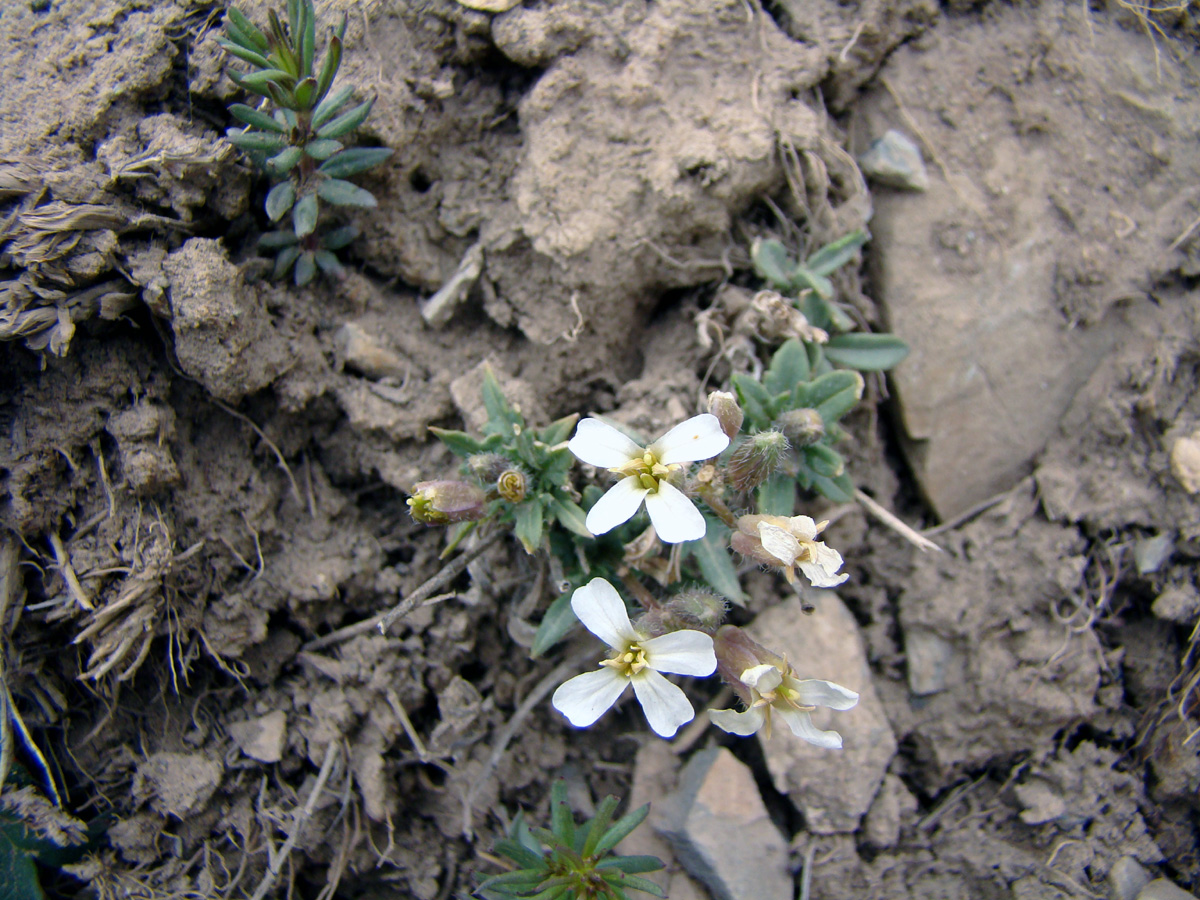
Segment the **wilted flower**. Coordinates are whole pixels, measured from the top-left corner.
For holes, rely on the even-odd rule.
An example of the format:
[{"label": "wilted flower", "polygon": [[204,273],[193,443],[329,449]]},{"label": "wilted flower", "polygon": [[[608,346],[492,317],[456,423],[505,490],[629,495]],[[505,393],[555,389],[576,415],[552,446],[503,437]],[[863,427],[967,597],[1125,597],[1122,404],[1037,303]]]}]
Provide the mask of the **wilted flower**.
[{"label": "wilted flower", "polygon": [[412,518],[425,524],[443,525],[480,519],[485,513],[486,496],[481,488],[470,483],[450,480],[419,482],[413,486],[412,495],[407,501]]},{"label": "wilted flower", "polygon": [[505,469],[496,480],[497,490],[501,497],[513,503],[518,503],[525,499],[527,493],[529,478],[523,469],[519,467]]},{"label": "wilted flower", "polygon": [[738,531],[731,536],[731,547],[736,551],[767,565],[780,568],[789,583],[796,581],[794,567],[798,566],[815,587],[834,587],[847,580],[848,574],[837,574],[843,563],[841,554],[816,539],[829,522],[817,523],[808,516],[789,517],[760,515],[749,515],[738,518]]},{"label": "wilted flower", "polygon": [[663,677],[662,672],[699,676],[712,675],[717,665],[711,637],[698,631],[680,630],[650,638],[633,628],[621,596],[604,578],[595,578],[572,594],[571,605],[576,615],[589,630],[613,648],[610,657],[600,663],[601,669],[571,678],[555,691],[551,702],[575,727],[588,727],[613,705],[631,683],[652,729],[662,737],[672,737],[680,726],[692,720],[694,712],[683,691]]},{"label": "wilted flower", "polygon": [[847,711],[855,706],[860,698],[857,693],[834,683],[817,679],[800,679],[785,658],[773,653],[755,642],[734,626],[723,626],[718,633],[715,645],[721,671],[747,708],[741,712],[732,709],[708,711],[713,724],[730,733],[745,737],[763,728],[766,739],[771,737],[772,714],[778,715],[796,736],[822,748],[839,749],[842,745],[841,735],[834,731],[821,731],[812,723],[811,714],[818,706]]},{"label": "wilted flower", "polygon": [[707,459],[721,453],[730,443],[717,418],[710,414],[701,414],[678,425],[644,449],[616,429],[594,418],[583,418],[567,447],[582,461],[623,476],[590,510],[585,525],[595,535],[604,534],[631,518],[644,502],[653,525],[662,541],[672,544],[704,537],[706,528],[703,516],[686,495],[670,482],[670,476],[682,470],[682,464]]},{"label": "wilted flower", "polygon": [[708,411],[717,417],[725,434],[732,441],[740,431],[744,418],[744,413],[733,393],[720,391],[712,391],[708,397]]},{"label": "wilted flower", "polygon": [[826,433],[825,423],[818,411],[810,408],[787,410],[779,416],[773,424],[797,447],[804,447],[813,445],[820,441]]}]

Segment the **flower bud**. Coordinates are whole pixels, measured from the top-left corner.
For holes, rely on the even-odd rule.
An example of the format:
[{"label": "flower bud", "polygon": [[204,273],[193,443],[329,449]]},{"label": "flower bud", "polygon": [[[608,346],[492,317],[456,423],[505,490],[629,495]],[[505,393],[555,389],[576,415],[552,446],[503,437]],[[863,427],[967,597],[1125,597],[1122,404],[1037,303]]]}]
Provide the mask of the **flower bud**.
[{"label": "flower bud", "polygon": [[714,638],[714,650],[717,658],[718,672],[745,703],[750,704],[750,689],[739,680],[742,673],[759,665],[772,665],[785,672],[789,670],[786,660],[754,641],[740,628],[730,625],[724,625],[717,632]]},{"label": "flower bud", "polygon": [[480,487],[466,482],[443,480],[416,483],[413,487],[412,495],[407,501],[412,516],[416,521],[432,525],[444,525],[481,519],[485,513],[486,496]]},{"label": "flower bud", "polygon": [[780,465],[790,446],[788,439],[781,431],[769,430],[749,436],[739,443],[728,460],[726,471],[727,480],[737,491],[748,491],[758,486],[770,476]]},{"label": "flower bud", "polygon": [[819,413],[814,409],[805,408],[787,411],[779,416],[774,422],[774,426],[782,432],[797,447],[811,446],[821,440],[826,432],[825,425]]},{"label": "flower bud", "polygon": [[469,456],[467,460],[467,469],[484,485],[496,482],[505,471],[513,467],[512,461],[503,455],[495,453],[480,453]]},{"label": "flower bud", "polygon": [[668,621],[676,626],[670,630],[691,629],[713,634],[724,620],[728,607],[727,600],[711,591],[700,589],[689,589],[679,593],[664,604],[663,611]]},{"label": "flower bud", "polygon": [[717,417],[723,431],[730,440],[734,440],[740,431],[744,418],[744,414],[732,392],[714,391],[709,394],[708,401],[708,412]]},{"label": "flower bud", "polygon": [[528,477],[522,469],[513,467],[503,471],[496,480],[496,488],[500,495],[506,500],[513,503],[519,503],[525,499],[528,487]]}]

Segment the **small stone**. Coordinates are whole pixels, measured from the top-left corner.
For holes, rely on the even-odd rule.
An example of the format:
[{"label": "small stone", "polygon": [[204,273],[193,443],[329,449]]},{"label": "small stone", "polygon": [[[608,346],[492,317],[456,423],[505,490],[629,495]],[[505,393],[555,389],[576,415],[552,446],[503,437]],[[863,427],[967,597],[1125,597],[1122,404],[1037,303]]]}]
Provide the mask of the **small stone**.
[{"label": "small stone", "polygon": [[904,817],[915,812],[918,807],[917,801],[899,777],[889,773],[885,777],[882,785],[864,820],[863,837],[867,843],[880,850],[891,848],[898,843]]},{"label": "small stone", "polygon": [[909,686],[913,694],[921,696],[937,693],[945,689],[948,668],[954,654],[953,645],[931,630],[911,626],[904,631],[906,663]]},{"label": "small stone", "polygon": [[1200,592],[1189,583],[1182,586],[1169,588],[1155,599],[1152,606],[1152,611],[1155,617],[1183,625],[1191,625],[1200,613]]},{"label": "small stone", "polygon": [[334,340],[339,357],[345,366],[369,378],[377,380],[385,378],[403,379],[412,369],[402,357],[386,347],[374,336],[370,334],[358,324],[347,322],[340,327],[335,335]]},{"label": "small stone", "polygon": [[539,401],[537,393],[528,382],[510,375],[499,366],[493,358],[483,361],[450,383],[450,393],[454,403],[467,426],[467,431],[480,432],[488,421],[487,412],[482,400],[482,387],[485,370],[490,367],[506,398],[523,416],[527,424],[548,420]]},{"label": "small stone", "polygon": [[1175,549],[1173,536],[1169,533],[1161,533],[1150,537],[1140,538],[1134,543],[1134,561],[1139,575],[1147,575],[1157,572],[1170,557]]},{"label": "small stone", "polygon": [[1165,878],[1160,878],[1152,881],[1143,888],[1137,895],[1137,900],[1197,900],[1194,895],[1180,888]]},{"label": "small stone", "polygon": [[1149,876],[1141,865],[1131,856],[1124,856],[1111,867],[1108,874],[1108,890],[1109,900],[1136,900],[1138,893],[1149,883]]},{"label": "small stone", "polygon": [[794,890],[788,867],[788,844],[769,817],[750,770],[726,748],[715,747],[697,753],[683,770],[679,788],[663,805],[660,832],[668,839],[685,870],[706,885],[716,900],[790,900]]},{"label": "small stone", "polygon": [[1200,430],[1196,430],[1191,435],[1177,439],[1172,446],[1170,453],[1170,465],[1172,473],[1181,486],[1190,494],[1200,493]]},{"label": "small stone", "polygon": [[854,616],[833,591],[811,591],[815,612],[804,615],[796,596],[761,613],[747,629],[753,639],[794,661],[802,661],[798,677],[828,680],[860,693],[857,706],[843,713],[821,708],[811,715],[817,728],[837,730],[843,737],[843,750],[820,749],[794,736],[786,727],[775,728],[769,741],[758,735],[774,784],[804,816],[809,831],[815,834],[851,833],[857,830],[861,819],[871,805],[898,746],[873,683],[860,630]]},{"label": "small stone", "polygon": [[860,156],[858,163],[864,175],[879,184],[890,187],[915,191],[926,191],[929,186],[929,180],[920,149],[903,133],[890,129],[880,138],[874,141],[865,153]]},{"label": "small stone", "polygon": [[275,710],[267,715],[229,724],[228,729],[230,736],[246,756],[264,763],[273,763],[281,760],[286,740],[286,713],[281,710]]},{"label": "small stone", "polygon": [[1025,808],[1020,812],[1020,818],[1028,824],[1035,825],[1053,821],[1064,815],[1067,810],[1066,804],[1062,797],[1046,782],[1039,779],[1016,786],[1015,791],[1017,798]]},{"label": "small stone", "polygon": [[138,765],[133,787],[133,794],[138,803],[149,799],[151,808],[164,815],[170,815],[182,820],[202,810],[214,794],[222,779],[223,769],[221,763],[200,753],[177,753],[163,752],[153,754]]}]

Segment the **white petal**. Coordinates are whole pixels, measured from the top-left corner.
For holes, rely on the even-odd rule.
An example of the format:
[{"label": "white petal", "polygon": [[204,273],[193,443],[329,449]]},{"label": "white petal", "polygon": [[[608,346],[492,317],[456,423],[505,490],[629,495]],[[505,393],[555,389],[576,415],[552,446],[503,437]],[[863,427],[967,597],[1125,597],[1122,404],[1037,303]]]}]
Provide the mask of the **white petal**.
[{"label": "white petal", "polygon": [[665,738],[672,737],[681,725],[685,724],[694,718],[694,710],[681,689],[668,681],[659,673],[651,669],[645,669],[630,679],[633,683],[635,693],[642,706],[648,722],[655,732]]},{"label": "white petal", "polygon": [[823,731],[816,728],[813,724],[809,713],[797,710],[781,703],[772,705],[775,713],[783,719],[794,735],[816,746],[828,749],[840,749],[842,745],[842,739],[839,733],[834,731]]},{"label": "white petal", "polygon": [[588,513],[585,522],[587,529],[594,535],[602,535],[628,520],[636,513],[648,491],[640,483],[636,476],[629,476],[616,483],[601,497]]},{"label": "white petal", "polygon": [[718,710],[709,710],[709,716],[714,725],[729,733],[741,736],[747,736],[756,732],[762,727],[765,717],[763,708],[757,707],[741,712],[732,709]]},{"label": "white petal", "polygon": [[651,668],[658,671],[693,676],[709,676],[716,670],[716,660],[713,640],[709,635],[693,630],[680,630],[642,641],[639,645],[646,651],[646,661]]},{"label": "white petal", "polygon": [[586,727],[592,724],[611,707],[625,690],[629,680],[609,667],[604,667],[598,670],[582,674],[567,681],[556,690],[552,698],[552,703],[575,727]]},{"label": "white petal", "polygon": [[839,552],[828,547],[822,542],[818,542],[812,545],[811,553],[814,559],[797,563],[801,570],[815,587],[833,587],[842,583],[848,579],[848,574],[836,574],[844,562]]},{"label": "white petal", "polygon": [[574,591],[571,600],[571,606],[577,617],[587,629],[614,649],[625,649],[628,643],[639,640],[639,636],[632,626],[624,602],[617,591],[607,580],[597,577]]},{"label": "white petal", "polygon": [[706,531],[706,524],[703,516],[691,501],[680,491],[666,481],[660,481],[658,491],[645,494],[647,511],[659,537],[664,543],[678,543],[702,538]]},{"label": "white petal", "polygon": [[817,537],[817,523],[809,516],[801,515],[789,518],[789,528],[794,535],[801,540],[812,541]]},{"label": "white petal", "polygon": [[788,530],[766,522],[760,522],[757,527],[763,548],[784,565],[792,565],[801,549],[800,543]]},{"label": "white petal", "polygon": [[663,465],[703,460],[719,455],[729,444],[729,439],[722,429],[716,416],[706,413],[687,420],[672,429],[648,447]]},{"label": "white petal", "polygon": [[644,450],[627,436],[611,426],[597,419],[588,417],[580,421],[575,434],[568,443],[568,449],[578,458],[584,462],[602,468],[614,468],[643,455]]},{"label": "white petal", "polygon": [[782,682],[783,677],[778,667],[764,664],[747,669],[741,674],[740,679],[743,683],[757,690],[762,694],[773,690]]},{"label": "white petal", "polygon": [[796,698],[802,705],[826,707],[838,710],[847,710],[853,708],[859,700],[859,695],[855,692],[837,684],[817,679],[790,679],[788,687],[796,692]]}]

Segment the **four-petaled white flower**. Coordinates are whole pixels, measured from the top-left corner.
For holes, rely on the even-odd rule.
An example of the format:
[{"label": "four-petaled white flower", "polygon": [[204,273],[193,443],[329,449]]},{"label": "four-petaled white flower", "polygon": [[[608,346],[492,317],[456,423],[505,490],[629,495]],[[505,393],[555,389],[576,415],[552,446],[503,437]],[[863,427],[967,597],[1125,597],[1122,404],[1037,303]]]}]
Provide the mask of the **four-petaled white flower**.
[{"label": "four-petaled white flower", "polygon": [[583,418],[567,447],[582,461],[623,476],[591,509],[586,518],[586,527],[595,535],[604,534],[632,517],[644,502],[658,536],[663,542],[676,543],[702,538],[706,532],[705,519],[690,499],[668,480],[685,464],[717,456],[728,446],[729,440],[715,415],[702,414],[677,425],[645,449],[616,429],[595,418]]},{"label": "four-petaled white flower", "polygon": [[563,684],[553,693],[552,704],[576,727],[588,727],[613,705],[631,683],[652,729],[665,739],[673,736],[679,727],[694,719],[694,710],[681,689],[664,678],[661,672],[707,677],[715,671],[717,665],[711,636],[698,631],[682,630],[648,638],[633,627],[621,597],[609,582],[602,578],[595,578],[574,592],[570,603],[576,615],[589,630],[612,648],[610,658],[601,662],[599,670],[578,675]]},{"label": "four-petaled white flower", "polygon": [[834,587],[847,580],[848,574],[837,574],[844,561],[840,553],[816,539],[829,522],[817,523],[808,516],[789,517],[761,515],[746,515],[738,519],[738,531],[730,542],[734,549],[766,564],[779,567],[790,584],[795,580],[794,567],[798,566],[814,587],[823,588]]},{"label": "four-petaled white flower", "polygon": [[785,672],[775,665],[762,664],[743,671],[739,679],[749,692],[748,708],[743,712],[730,709],[709,711],[710,719],[720,728],[735,735],[748,736],[763,727],[766,738],[770,738],[772,712],[782,718],[794,735],[822,748],[839,749],[843,746],[839,732],[821,730],[815,727],[810,714],[821,706],[839,710],[848,710],[857,704],[860,695],[837,684],[817,679],[798,679],[790,665]]}]

